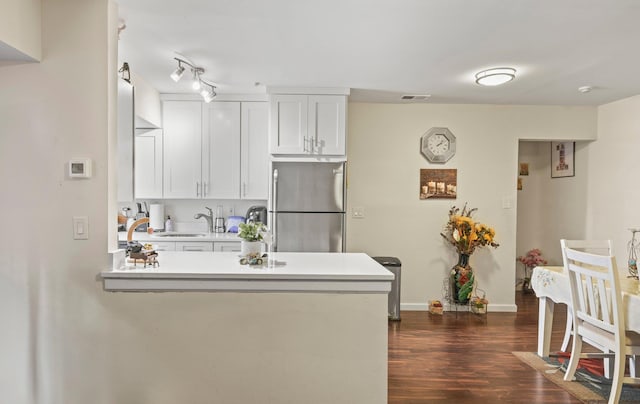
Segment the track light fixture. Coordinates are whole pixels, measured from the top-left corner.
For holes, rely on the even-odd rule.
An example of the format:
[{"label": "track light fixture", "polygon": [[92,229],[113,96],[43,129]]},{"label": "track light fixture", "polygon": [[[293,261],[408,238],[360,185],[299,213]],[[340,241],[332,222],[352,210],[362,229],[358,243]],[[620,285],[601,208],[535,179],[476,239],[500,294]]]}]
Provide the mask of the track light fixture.
[{"label": "track light fixture", "polygon": [[192,86],[193,90],[200,93],[205,102],[209,103],[215,98],[216,94],[214,85],[203,80],[201,76],[205,72],[204,68],[196,66],[180,58],[175,57],[174,59],[178,62],[178,66],[174,72],[169,76],[176,82],[178,82],[184,74],[185,68],[183,64],[189,67],[192,73]]}]

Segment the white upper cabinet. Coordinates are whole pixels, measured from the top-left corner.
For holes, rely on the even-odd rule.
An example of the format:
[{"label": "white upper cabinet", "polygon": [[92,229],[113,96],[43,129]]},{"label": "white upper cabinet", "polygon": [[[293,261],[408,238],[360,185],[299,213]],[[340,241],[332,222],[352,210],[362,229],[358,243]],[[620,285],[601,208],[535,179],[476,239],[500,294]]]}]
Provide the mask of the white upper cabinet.
[{"label": "white upper cabinet", "polygon": [[134,176],[134,194],[136,199],[163,198],[163,153],[162,140],[163,142],[162,130],[156,129],[148,131],[136,131],[134,161],[135,161]]},{"label": "white upper cabinet", "polygon": [[206,104],[196,101],[178,101],[168,100],[163,103],[164,158],[163,181],[163,198],[208,199],[268,199],[268,106],[266,102],[216,101]]},{"label": "white upper cabinet", "polygon": [[163,107],[164,151],[163,166],[163,198],[203,198],[202,167],[201,155],[202,151],[202,103],[197,101],[164,101]]},{"label": "white upper cabinet", "polygon": [[287,94],[272,94],[270,104],[270,153],[278,155],[287,155],[342,156],[346,154],[346,95],[309,95]]},{"label": "white upper cabinet", "polygon": [[161,103],[158,91],[145,81],[143,78],[132,73],[132,82],[135,88],[135,127],[138,128],[153,129],[160,128],[162,125]]},{"label": "white upper cabinet", "polygon": [[202,147],[203,177],[203,197],[211,199],[239,199],[240,193],[240,102],[213,102],[204,105],[205,111],[203,126],[205,128]]},{"label": "white upper cabinet", "polygon": [[268,199],[268,174],[269,170],[268,166],[269,162],[268,155],[268,105],[264,102],[242,102],[241,108],[241,199]]}]

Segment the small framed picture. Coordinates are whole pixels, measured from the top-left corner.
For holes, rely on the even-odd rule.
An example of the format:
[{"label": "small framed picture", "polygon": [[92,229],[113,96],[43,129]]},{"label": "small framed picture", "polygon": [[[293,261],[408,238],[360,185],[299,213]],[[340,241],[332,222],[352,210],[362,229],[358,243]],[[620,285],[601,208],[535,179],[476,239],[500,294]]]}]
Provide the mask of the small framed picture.
[{"label": "small framed picture", "polygon": [[528,176],[529,174],[529,164],[527,163],[520,163],[519,166],[520,167],[519,171],[519,175],[522,176]]},{"label": "small framed picture", "polygon": [[575,175],[575,160],[574,156],[575,142],[551,142],[551,178],[571,177]]},{"label": "small framed picture", "polygon": [[517,190],[521,190],[523,189],[522,178],[520,177],[518,177],[517,182]]}]

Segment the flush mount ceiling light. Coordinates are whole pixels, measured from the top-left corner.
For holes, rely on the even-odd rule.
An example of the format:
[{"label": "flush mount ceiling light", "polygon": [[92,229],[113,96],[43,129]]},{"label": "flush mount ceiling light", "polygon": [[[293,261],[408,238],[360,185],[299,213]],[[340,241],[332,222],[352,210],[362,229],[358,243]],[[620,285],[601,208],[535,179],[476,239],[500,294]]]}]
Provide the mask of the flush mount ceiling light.
[{"label": "flush mount ceiling light", "polygon": [[478,72],[475,76],[477,84],[485,86],[495,86],[507,83],[515,78],[516,69],[505,67],[500,68],[494,68],[485,70]]},{"label": "flush mount ceiling light", "polygon": [[201,76],[205,71],[203,67],[198,67],[183,59],[177,57],[173,58],[178,62],[178,66],[174,72],[169,76],[176,82],[178,82],[184,74],[185,70],[183,64],[189,67],[192,73],[192,89],[195,91],[200,93],[206,103],[210,103],[217,94],[216,94],[214,85],[202,79]]}]

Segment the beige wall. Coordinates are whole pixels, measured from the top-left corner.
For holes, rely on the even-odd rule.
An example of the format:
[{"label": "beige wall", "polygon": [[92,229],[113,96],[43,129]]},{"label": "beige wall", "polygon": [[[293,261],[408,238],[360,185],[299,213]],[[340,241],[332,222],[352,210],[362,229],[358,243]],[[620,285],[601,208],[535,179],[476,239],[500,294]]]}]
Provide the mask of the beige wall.
[{"label": "beige wall", "polygon": [[41,26],[42,0],[3,0],[0,4],[0,43],[16,50],[16,55],[22,54],[19,60],[40,60],[42,51],[41,40]]},{"label": "beige wall", "polygon": [[[519,139],[541,140],[596,139],[596,109],[592,107],[540,107],[528,106],[389,104],[350,103],[348,141],[348,198],[347,247],[349,251],[362,251],[374,256],[397,256],[402,262],[402,295],[403,309],[425,309],[428,299],[442,299],[442,283],[457,258],[453,248],[445,244],[439,234],[447,219],[447,213],[451,205],[461,206],[466,202],[479,209],[475,218],[496,228],[500,247],[494,250],[479,250],[471,257],[471,264],[476,270],[479,287],[485,290],[490,301],[490,310],[514,310],[517,202],[516,188]],[[458,172],[458,198],[454,200],[418,200],[419,168],[456,168]],[[448,127],[457,138],[457,154],[445,165],[430,165],[419,153],[420,138],[430,127]],[[365,219],[353,219],[350,214],[353,207],[365,207]],[[510,204],[511,208],[503,208],[503,203]]]},{"label": "beige wall", "polygon": [[[0,401],[8,403],[81,403],[96,402],[93,395],[103,379],[100,346],[106,339],[104,297],[95,278],[97,271],[107,266],[107,136],[108,118],[107,1],[45,0],[42,5],[43,59],[41,63],[0,67],[0,163],[2,227],[0,246],[0,317],[4,321],[0,349]],[[86,180],[70,180],[66,175],[67,163],[73,156],[93,159],[93,178]],[[81,241],[72,239],[72,216],[88,216],[90,239]]]},{"label": "beige wall", "polygon": [[626,271],[627,250],[626,246],[631,237],[631,233],[627,228],[640,228],[640,189],[638,185],[640,174],[638,161],[640,157],[640,95],[598,107],[598,141],[591,143],[588,148],[588,189],[587,236],[591,238],[612,239],[614,251],[620,269]]}]

